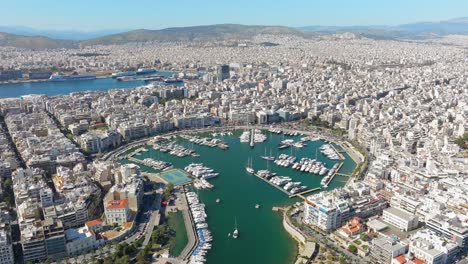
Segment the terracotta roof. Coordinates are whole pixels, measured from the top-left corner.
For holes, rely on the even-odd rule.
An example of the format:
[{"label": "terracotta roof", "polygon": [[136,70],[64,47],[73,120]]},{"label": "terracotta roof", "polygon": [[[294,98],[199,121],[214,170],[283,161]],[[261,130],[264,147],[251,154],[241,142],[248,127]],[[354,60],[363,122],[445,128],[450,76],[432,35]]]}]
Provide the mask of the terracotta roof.
[{"label": "terracotta roof", "polygon": [[120,200],[112,200],[108,201],[106,205],[106,209],[120,209],[124,208],[128,206],[128,201],[127,199],[124,199]]},{"label": "terracotta roof", "polygon": [[413,260],[414,264],[425,264],[425,262],[424,261],[420,259],[415,257]]},{"label": "terracotta roof", "polygon": [[400,255],[396,257],[395,256],[395,261],[396,259],[399,263],[403,264],[407,262],[406,260],[406,256],[403,254],[401,255]]},{"label": "terracotta roof", "polygon": [[104,222],[100,219],[94,219],[96,220],[92,220],[85,223],[86,226],[89,227],[90,227],[102,224]]}]

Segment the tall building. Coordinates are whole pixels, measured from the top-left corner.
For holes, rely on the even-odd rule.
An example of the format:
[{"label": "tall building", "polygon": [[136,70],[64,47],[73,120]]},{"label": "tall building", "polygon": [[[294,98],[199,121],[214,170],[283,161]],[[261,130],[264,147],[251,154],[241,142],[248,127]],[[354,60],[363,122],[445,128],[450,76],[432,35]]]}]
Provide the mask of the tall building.
[{"label": "tall building", "polygon": [[373,240],[371,250],[371,257],[375,262],[373,263],[388,264],[392,263],[393,258],[401,255],[406,253],[408,249],[408,245],[403,245],[405,244],[400,243],[397,237],[387,237],[383,236]]},{"label": "tall building", "polygon": [[47,259],[47,254],[46,250],[44,237],[43,228],[39,221],[34,221],[36,222],[25,224],[20,225],[21,231],[20,229],[21,235],[21,241],[23,252],[23,259],[25,262],[32,261],[39,261]]},{"label": "tall building", "polygon": [[6,230],[0,229],[0,264],[13,264],[14,260],[13,249],[10,237]]},{"label": "tall building", "polygon": [[52,259],[57,260],[67,257],[65,234],[64,233],[64,228],[62,222],[53,218],[48,218],[43,221],[43,227],[45,240],[45,244],[47,253],[47,257]]},{"label": "tall building", "polygon": [[343,222],[347,221],[349,218],[349,206],[347,202],[343,200],[337,199],[331,200],[332,196],[325,197],[315,196],[309,196],[305,201],[305,221],[307,224],[314,225],[323,230],[327,232],[332,231],[337,228],[341,226]]},{"label": "tall building", "polygon": [[217,74],[218,82],[222,82],[223,80],[231,78],[230,77],[230,70],[228,65],[222,65],[218,66]]}]

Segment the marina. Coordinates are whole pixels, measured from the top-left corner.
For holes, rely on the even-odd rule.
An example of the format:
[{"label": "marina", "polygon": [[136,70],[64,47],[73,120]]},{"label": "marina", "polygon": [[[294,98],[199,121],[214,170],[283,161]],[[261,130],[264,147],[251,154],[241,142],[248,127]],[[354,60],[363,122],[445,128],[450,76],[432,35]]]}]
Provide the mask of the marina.
[{"label": "marina", "polygon": [[[323,176],[302,172],[296,169],[292,169],[293,163],[288,167],[274,165],[272,160],[266,160],[261,157],[267,155],[276,158],[285,153],[289,154],[290,150],[282,152],[275,147],[284,139],[283,135],[263,130],[262,133],[268,138],[264,142],[256,143],[254,148],[250,148],[249,141],[241,144],[239,138],[244,130],[235,130],[231,136],[226,133],[222,136],[220,131],[199,133],[183,133],[200,138],[221,138],[230,148],[225,151],[221,151],[216,147],[211,147],[195,144],[188,139],[180,137],[168,137],[175,144],[192,149],[198,153],[199,157],[188,156],[184,159],[171,155],[167,152],[156,151],[151,147],[146,147],[147,151],[142,151],[133,158],[144,160],[149,157],[168,162],[175,168],[183,169],[193,163],[202,164],[220,175],[209,179],[205,182],[215,187],[209,188],[202,184],[201,179],[190,176],[193,183],[185,188],[197,192],[200,202],[205,204],[205,208],[209,215],[205,220],[213,238],[211,245],[217,250],[208,250],[203,257],[207,263],[271,263],[280,264],[292,262],[295,257],[296,248],[292,238],[282,227],[282,219],[270,209],[274,207],[283,207],[299,201],[308,194],[322,190],[320,183]],[[284,189],[285,184],[280,187],[247,171],[247,166],[257,173],[265,168],[276,176],[286,176],[291,178],[291,182],[299,182],[309,188],[293,194]],[[317,150],[326,143],[321,140],[310,141],[302,148],[294,148],[294,156],[297,162],[304,158],[315,159],[324,163],[330,168],[337,162],[329,159]],[[346,158],[339,172],[349,174],[354,170],[355,164],[347,154],[343,153]],[[328,189],[344,185],[348,178],[337,174],[329,184]],[[234,240],[232,236],[235,228],[235,219],[238,227],[238,238]],[[298,135],[287,138],[296,141],[300,141],[302,135]],[[143,171],[157,172],[150,167],[142,166]],[[263,237],[269,237],[271,241],[264,241]],[[121,162],[131,162],[125,159]],[[250,249],[256,247],[255,252]],[[217,137],[212,137],[215,132]],[[139,146],[134,150],[143,147]],[[231,237],[227,237],[230,232]]]}]

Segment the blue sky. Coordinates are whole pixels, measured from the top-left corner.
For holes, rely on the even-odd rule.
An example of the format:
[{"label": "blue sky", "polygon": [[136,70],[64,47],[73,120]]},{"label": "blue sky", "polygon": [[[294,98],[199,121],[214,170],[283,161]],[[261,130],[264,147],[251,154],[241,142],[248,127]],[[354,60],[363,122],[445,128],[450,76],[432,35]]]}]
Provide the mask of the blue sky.
[{"label": "blue sky", "polygon": [[70,29],[90,31],[104,29],[135,29],[139,28],[156,29],[178,26],[185,26],[230,23],[266,25],[303,26],[312,25],[394,25],[406,23],[425,21],[438,21],[452,18],[468,16],[468,0],[310,0],[158,0],[77,0],[73,1],[65,0],[0,0],[0,26],[25,26],[42,29]]}]

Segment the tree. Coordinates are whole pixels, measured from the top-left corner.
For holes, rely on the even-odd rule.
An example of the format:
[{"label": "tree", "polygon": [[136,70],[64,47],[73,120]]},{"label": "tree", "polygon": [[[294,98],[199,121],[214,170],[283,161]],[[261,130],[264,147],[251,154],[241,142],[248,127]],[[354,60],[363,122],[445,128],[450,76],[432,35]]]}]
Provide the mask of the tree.
[{"label": "tree", "polygon": [[464,136],[458,137],[456,140],[455,138],[455,142],[460,148],[464,149],[468,149],[468,132],[467,132],[462,135]]},{"label": "tree", "polygon": [[342,256],[340,256],[339,261],[340,264],[346,264],[347,263],[346,259]]},{"label": "tree", "polygon": [[362,233],[360,236],[360,239],[363,241],[368,241],[368,235],[366,233]]},{"label": "tree", "polygon": [[352,245],[349,245],[348,247],[348,251],[353,252],[351,253],[356,254],[358,250],[356,246]]},{"label": "tree", "polygon": [[164,201],[168,201],[170,197],[174,190],[174,185],[172,183],[168,183],[170,184],[167,184],[166,189],[164,191],[163,195],[163,199]]}]

